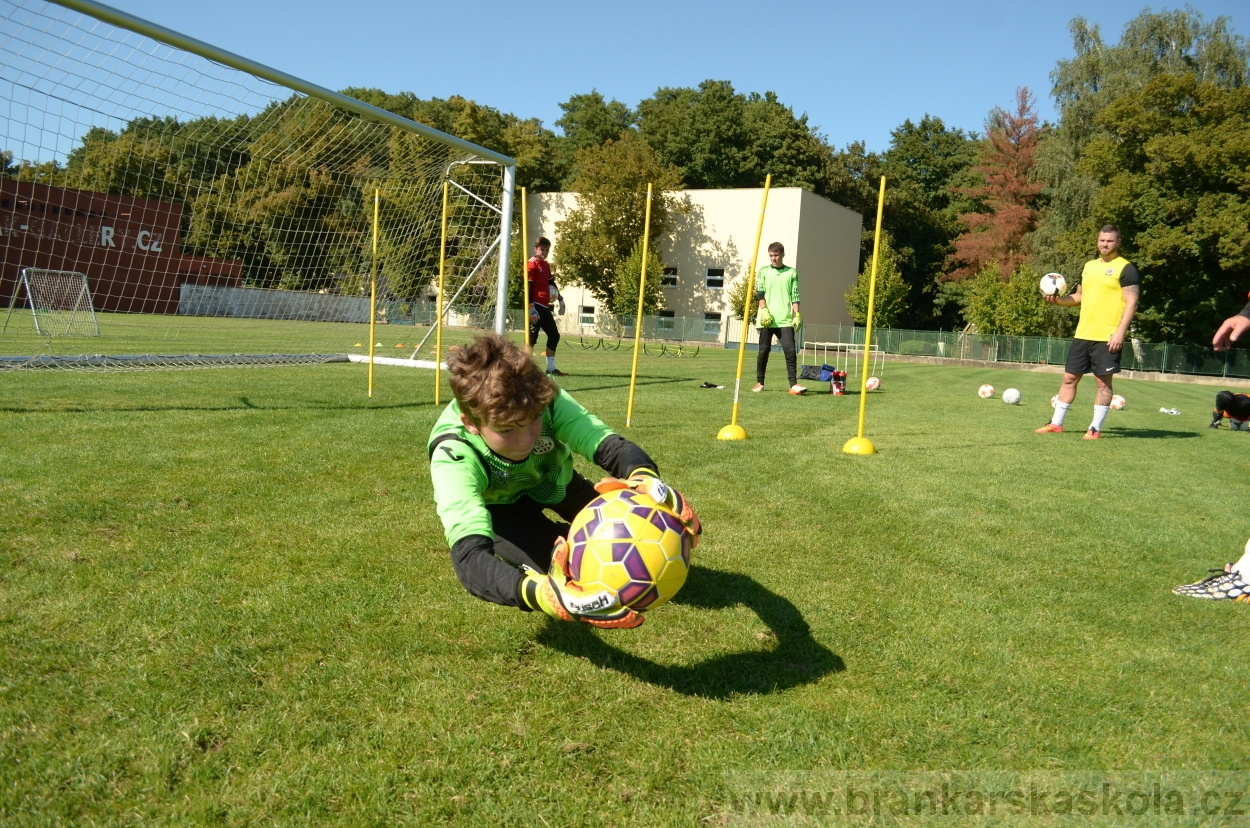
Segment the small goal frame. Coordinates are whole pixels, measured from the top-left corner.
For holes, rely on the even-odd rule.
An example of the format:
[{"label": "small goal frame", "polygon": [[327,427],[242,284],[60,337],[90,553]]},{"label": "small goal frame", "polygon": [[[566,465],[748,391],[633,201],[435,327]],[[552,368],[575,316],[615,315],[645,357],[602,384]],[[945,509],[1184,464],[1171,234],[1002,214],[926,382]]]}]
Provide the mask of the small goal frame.
[{"label": "small goal frame", "polygon": [[[101,336],[87,276],[84,272],[25,267],[21,269],[19,278],[15,282],[1,334],[6,331],[19,294],[24,289],[37,334],[47,337],[58,336]],[[44,319],[41,325],[41,314]]]}]

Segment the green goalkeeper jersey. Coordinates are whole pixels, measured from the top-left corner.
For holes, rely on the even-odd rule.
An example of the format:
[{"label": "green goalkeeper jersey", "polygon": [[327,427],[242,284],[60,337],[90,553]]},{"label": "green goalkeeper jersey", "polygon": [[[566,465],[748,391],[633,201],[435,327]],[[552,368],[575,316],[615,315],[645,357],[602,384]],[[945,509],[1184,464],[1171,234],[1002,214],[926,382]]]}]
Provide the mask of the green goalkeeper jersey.
[{"label": "green goalkeeper jersey", "polygon": [[461,410],[457,401],[450,403],[435,424],[427,444],[436,506],[449,546],[470,535],[494,536],[491,517],[486,505],[514,503],[524,495],[541,504],[560,504],[574,475],[573,452],[592,460],[604,439],[615,433],[561,389],[554,401],[543,410],[541,435],[528,458],[517,463],[495,454],[480,437],[469,432],[461,421]]},{"label": "green goalkeeper jersey", "polygon": [[767,265],[760,268],[757,273],[755,289],[757,296],[762,295],[769,312],[773,318],[775,327],[793,327],[793,304],[800,302],[797,270],[788,266],[777,268]]}]

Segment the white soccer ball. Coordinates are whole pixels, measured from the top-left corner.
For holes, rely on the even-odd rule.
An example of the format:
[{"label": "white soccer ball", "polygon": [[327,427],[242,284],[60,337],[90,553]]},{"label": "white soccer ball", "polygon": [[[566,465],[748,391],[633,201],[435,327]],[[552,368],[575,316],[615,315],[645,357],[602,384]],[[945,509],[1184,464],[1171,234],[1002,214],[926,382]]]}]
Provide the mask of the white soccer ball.
[{"label": "white soccer ball", "polygon": [[1013,388],[1008,388],[1003,392],[1002,401],[1006,404],[1011,405],[1015,405],[1019,403],[1021,398],[1020,390]]},{"label": "white soccer ball", "polygon": [[1043,276],[1039,283],[1039,287],[1042,294],[1048,296],[1052,296],[1056,295],[1061,296],[1065,294],[1067,289],[1066,280],[1064,276],[1056,272],[1051,272]]},{"label": "white soccer ball", "polygon": [[1123,410],[1127,402],[1123,396],[1117,394],[1112,397],[1110,404],[1110,408],[1116,410]]},{"label": "white soccer ball", "polygon": [[1250,420],[1239,420],[1228,418],[1228,425],[1231,431],[1250,431]]},{"label": "white soccer ball", "polygon": [[866,384],[867,390],[872,391],[878,390],[880,386],[880,381],[876,376],[867,378]]},{"label": "white soccer ball", "polygon": [[988,399],[993,397],[995,393],[995,390],[993,386],[988,384],[983,384],[978,390],[978,396],[984,399]]},{"label": "white soccer ball", "polygon": [[1056,408],[1059,402],[1058,394],[1052,396],[1050,403],[1052,408]]}]

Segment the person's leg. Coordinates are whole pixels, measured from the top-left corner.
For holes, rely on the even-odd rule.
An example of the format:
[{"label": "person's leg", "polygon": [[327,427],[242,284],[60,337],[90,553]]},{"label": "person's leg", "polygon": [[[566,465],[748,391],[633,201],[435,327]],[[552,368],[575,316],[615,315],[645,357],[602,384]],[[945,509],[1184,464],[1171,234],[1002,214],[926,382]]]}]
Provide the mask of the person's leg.
[{"label": "person's leg", "polygon": [[1100,433],[1105,419],[1110,409],[1110,402],[1113,395],[1112,382],[1112,376],[1099,376],[1095,374],[1096,394],[1093,419],[1087,433],[1091,432]]},{"label": "person's leg", "polygon": [[544,506],[525,496],[515,503],[490,505],[487,508],[491,515],[495,537],[495,555],[516,566],[527,566],[540,572],[546,572],[550,564],[552,549],[557,538],[564,536],[568,529],[567,524],[554,522],[543,513]]},{"label": "person's leg", "polygon": [[1106,342],[1098,342],[1090,346],[1092,369],[1097,386],[1094,409],[1094,418],[1085,435],[1085,439],[1097,439],[1101,432],[1103,423],[1110,409],[1110,405],[1113,395],[1113,376],[1120,370],[1121,352],[1112,352]]},{"label": "person's leg", "polygon": [[786,364],[788,383],[788,387],[793,388],[797,383],[796,345],[794,328],[789,327],[778,328],[778,338],[781,343]]},{"label": "person's leg", "polygon": [[539,323],[540,318],[535,305],[531,305],[529,316],[529,323],[527,331],[527,343],[531,351],[536,343],[540,327]]},{"label": "person's leg", "polygon": [[1050,424],[1061,429],[1067,413],[1076,395],[1081,376],[1065,372],[1058,395],[1058,400],[1053,412]]},{"label": "person's leg", "polygon": [[773,334],[776,329],[770,328],[760,328],[759,333],[757,360],[757,385],[762,386],[765,380],[768,359],[772,344]]},{"label": "person's leg", "polygon": [[557,370],[555,362],[556,350],[561,338],[561,335],[553,315],[549,309],[548,310],[543,321],[543,327],[546,334],[546,347],[545,354],[547,358],[548,370],[554,372]]},{"label": "person's leg", "polygon": [[1076,396],[1078,386],[1082,376],[1093,369],[1091,348],[1095,343],[1087,340],[1075,339],[1071,344],[1065,365],[1065,371],[1061,387],[1057,395],[1058,399],[1050,423],[1037,430],[1039,433],[1056,432],[1061,431],[1068,411]]}]

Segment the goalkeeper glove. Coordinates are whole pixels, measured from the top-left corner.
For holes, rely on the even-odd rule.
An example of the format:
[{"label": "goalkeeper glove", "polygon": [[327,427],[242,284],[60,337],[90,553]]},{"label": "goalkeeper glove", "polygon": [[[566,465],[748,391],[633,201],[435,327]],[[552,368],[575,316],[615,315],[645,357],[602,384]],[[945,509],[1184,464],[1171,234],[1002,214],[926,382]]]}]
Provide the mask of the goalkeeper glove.
[{"label": "goalkeeper glove", "polygon": [[795,311],[792,316],[792,327],[795,332],[799,331],[802,325],[802,318],[800,312]]},{"label": "goalkeeper glove", "polygon": [[688,501],[675,489],[663,483],[653,470],[643,468],[635,470],[629,478],[623,481],[613,477],[605,477],[593,486],[598,493],[603,494],[616,490],[628,488],[646,496],[673,512],[681,521],[691,538],[691,549],[698,545],[701,533],[701,523]]},{"label": "goalkeeper glove", "polygon": [[770,328],[774,327],[775,320],[769,311],[766,307],[760,307],[757,317],[757,327],[762,328]]},{"label": "goalkeeper glove", "polygon": [[563,316],[566,312],[566,306],[565,301],[562,296],[557,297],[558,307],[558,313]]},{"label": "goalkeeper glove", "polygon": [[558,538],[553,549],[549,573],[545,575],[525,566],[519,591],[522,602],[525,606],[562,621],[578,621],[606,629],[625,629],[640,626],[645,620],[643,615],[628,607],[621,606],[618,597],[607,591],[589,592],[569,578],[568,559],[568,545],[564,538]]}]

